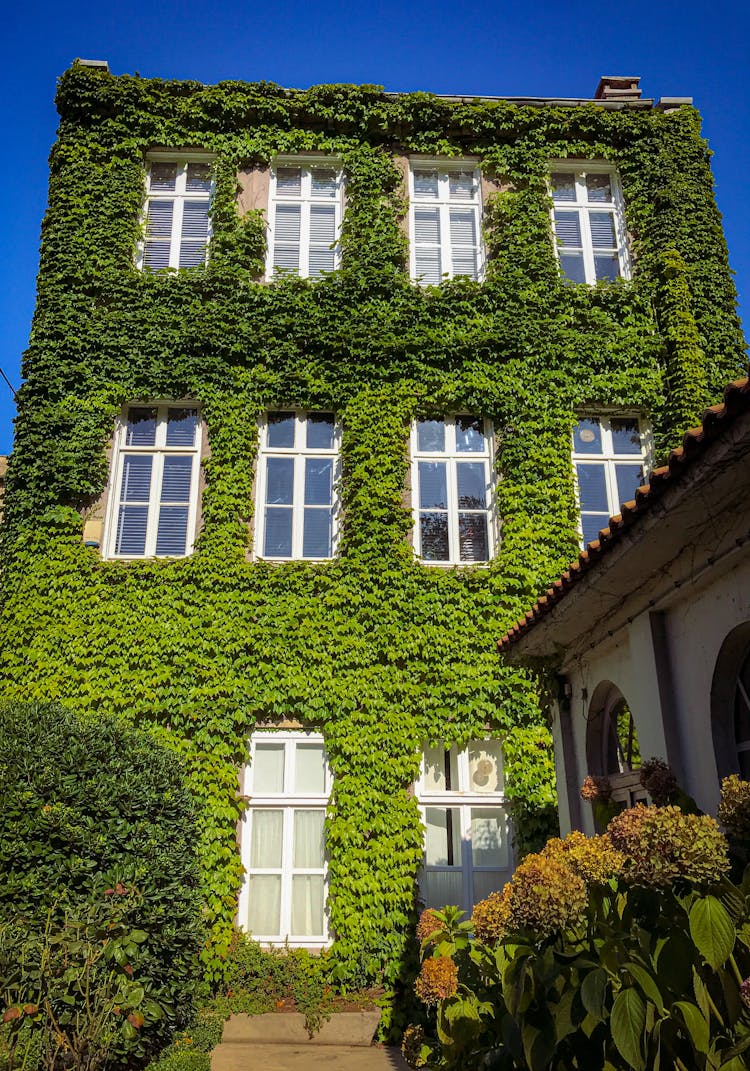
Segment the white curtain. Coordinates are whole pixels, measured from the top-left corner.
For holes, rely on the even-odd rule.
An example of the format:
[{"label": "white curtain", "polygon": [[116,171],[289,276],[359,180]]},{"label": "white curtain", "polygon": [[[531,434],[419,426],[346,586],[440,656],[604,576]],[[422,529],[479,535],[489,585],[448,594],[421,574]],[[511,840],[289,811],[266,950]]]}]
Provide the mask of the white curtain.
[{"label": "white curtain", "polygon": [[271,793],[280,793],[284,791],[284,745],[276,743],[257,743],[255,751],[255,757],[252,769],[252,790],[254,795],[263,795]]},{"label": "white curtain", "polygon": [[292,880],[292,917],[291,936],[318,936],[323,934],[323,920],[324,880],[323,875],[305,875],[295,874]]},{"label": "white curtain", "polygon": [[[425,815],[426,829],[425,851],[426,865],[449,865],[461,867],[462,862],[461,855],[460,814],[458,808],[431,808],[427,807]],[[450,838],[453,854],[449,854],[449,841],[448,818],[449,811],[452,819],[452,827]]]},{"label": "white curtain", "polygon": [[283,811],[275,810],[253,809],[251,814],[252,831],[250,869],[260,868],[264,869],[281,868],[282,864],[283,829]]},{"label": "white curtain", "polygon": [[325,812],[321,810],[294,810],[294,852],[293,865],[294,869],[303,868],[324,868],[324,824]]},{"label": "white curtain", "polygon": [[252,935],[273,937],[280,933],[280,905],[281,879],[280,875],[265,875],[251,874],[248,879],[249,889],[248,929]]},{"label": "white curtain", "polygon": [[325,794],[325,756],[323,744],[298,744],[296,749],[295,762],[295,793],[305,796]]},{"label": "white curtain", "polygon": [[471,808],[471,835],[472,861],[474,866],[505,867],[508,861],[507,844],[505,833],[505,814],[501,807],[479,809]]}]

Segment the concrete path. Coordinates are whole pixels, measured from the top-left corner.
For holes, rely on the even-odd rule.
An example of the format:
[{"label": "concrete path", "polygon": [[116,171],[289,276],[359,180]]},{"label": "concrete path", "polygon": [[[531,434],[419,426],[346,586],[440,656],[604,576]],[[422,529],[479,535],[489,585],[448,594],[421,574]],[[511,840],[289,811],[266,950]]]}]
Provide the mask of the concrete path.
[{"label": "concrete path", "polygon": [[252,1045],[219,1045],[212,1055],[212,1071],[311,1071],[325,1067],[325,1071],[410,1071],[398,1048],[374,1046],[356,1046],[273,1044],[256,1043]]}]

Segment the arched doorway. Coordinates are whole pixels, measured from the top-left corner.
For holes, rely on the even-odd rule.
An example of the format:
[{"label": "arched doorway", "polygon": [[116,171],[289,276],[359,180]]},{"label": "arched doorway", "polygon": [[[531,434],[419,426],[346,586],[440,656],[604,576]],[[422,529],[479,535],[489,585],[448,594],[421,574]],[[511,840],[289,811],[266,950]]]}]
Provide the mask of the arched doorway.
[{"label": "arched doorway", "polygon": [[631,709],[621,691],[610,681],[600,683],[594,691],[589,709],[586,742],[588,772],[596,776],[607,776],[612,786],[612,798],[626,807],[632,806],[637,802],[647,802],[648,796],[640,781],[641,756],[636,725]]},{"label": "arched doorway", "polygon": [[745,780],[750,780],[750,622],[746,622],[731,631],[720,648],[714,672],[711,691],[711,708],[712,732],[717,769],[720,779],[733,773],[738,774]]}]

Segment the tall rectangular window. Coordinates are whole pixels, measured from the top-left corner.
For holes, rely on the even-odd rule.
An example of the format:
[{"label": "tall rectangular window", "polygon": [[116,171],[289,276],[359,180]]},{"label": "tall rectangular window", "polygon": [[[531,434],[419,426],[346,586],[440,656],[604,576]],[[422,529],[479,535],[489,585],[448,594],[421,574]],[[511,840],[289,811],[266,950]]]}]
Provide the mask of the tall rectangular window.
[{"label": "tall rectangular window", "polygon": [[337,488],[339,469],[340,428],[336,425],[333,413],[319,412],[275,411],[268,414],[261,427],[258,467],[256,522],[256,552],[261,558],[324,560],[333,557],[336,542]]},{"label": "tall rectangular window", "polygon": [[105,555],[112,558],[179,557],[191,553],[196,524],[200,459],[200,422],[197,406],[160,404],[129,407],[117,430],[113,460],[113,478],[105,537]]},{"label": "tall rectangular window", "polygon": [[576,473],[578,499],[580,512],[580,532],[583,545],[598,539],[600,530],[607,527],[611,516],[619,514],[621,504],[633,499],[637,488],[644,482],[647,468],[648,449],[647,434],[636,417],[617,417],[589,416],[580,418],[573,431],[573,460]]},{"label": "tall rectangular window", "polygon": [[275,731],[259,731],[252,736],[250,762],[244,774],[244,792],[250,802],[243,820],[242,857],[246,875],[240,898],[239,912],[242,926],[257,939],[267,943],[288,942],[298,946],[320,946],[328,941],[326,910],[326,859],[324,829],[325,815],[331,788],[331,780],[322,737],[314,733]]},{"label": "tall rectangular window", "polygon": [[272,279],[278,272],[286,272],[313,279],[340,267],[340,250],[337,244],[341,226],[343,191],[343,180],[338,162],[331,160],[309,161],[302,163],[282,159],[278,159],[272,171],[269,195],[269,230],[267,264],[267,278]]},{"label": "tall rectangular window", "polygon": [[448,904],[457,905],[470,912],[474,905],[509,880],[512,868],[508,817],[505,808],[502,746],[499,740],[474,740],[465,748],[425,747],[417,794],[425,829],[425,854],[420,883],[421,896],[427,907],[441,908]]},{"label": "tall rectangular window", "polygon": [[430,563],[463,564],[488,561],[494,554],[495,544],[493,494],[493,437],[491,423],[478,416],[458,415],[454,417],[421,419],[414,424],[412,431],[412,483],[416,554],[422,561]]},{"label": "tall rectangular window", "polygon": [[210,160],[167,160],[155,158],[148,161],[147,196],[144,215],[144,238],[139,248],[138,267],[153,272],[167,268],[188,268],[206,264],[208,243],[211,233],[210,208],[213,189],[212,166]]},{"label": "tall rectangular window", "polygon": [[557,254],[563,274],[569,282],[594,284],[599,281],[630,277],[630,268],[622,198],[617,171],[606,165],[561,163],[553,166],[551,177],[553,203],[553,222]]},{"label": "tall rectangular window", "polygon": [[483,275],[483,254],[481,236],[481,184],[479,170],[466,161],[434,163],[413,161],[410,169],[409,184],[410,271],[412,279],[423,285],[437,285],[445,278],[465,276],[478,281]]}]

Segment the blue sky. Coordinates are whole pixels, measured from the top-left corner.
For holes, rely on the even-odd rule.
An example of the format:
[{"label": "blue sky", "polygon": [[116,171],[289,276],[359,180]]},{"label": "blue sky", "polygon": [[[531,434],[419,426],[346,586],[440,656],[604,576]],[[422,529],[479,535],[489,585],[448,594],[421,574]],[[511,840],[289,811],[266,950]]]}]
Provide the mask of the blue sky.
[{"label": "blue sky", "polygon": [[[228,0],[214,6],[192,0],[121,0],[116,4],[33,0],[14,4],[4,19],[6,45],[0,75],[4,165],[1,172],[5,248],[0,267],[0,366],[16,387],[20,381],[20,356],[27,343],[34,302],[40,224],[46,206],[48,152],[54,140],[57,118],[53,103],[56,79],[75,57],[106,58],[113,72],[214,82],[224,79],[267,80],[298,87],[325,82],[377,83],[393,91],[426,90],[444,93],[578,97],[591,97],[601,74],[637,74],[646,97],[692,96],[704,117],[704,132],[715,154],[712,165],[745,320],[750,306],[750,218],[747,175],[750,168],[750,7],[745,0],[631,2],[626,5],[597,5],[588,0],[518,2],[477,0],[463,6],[441,0],[417,4],[404,0],[364,4],[336,0],[312,5],[293,0],[251,4]],[[12,440],[13,397],[0,380],[0,453],[9,452]]]}]

